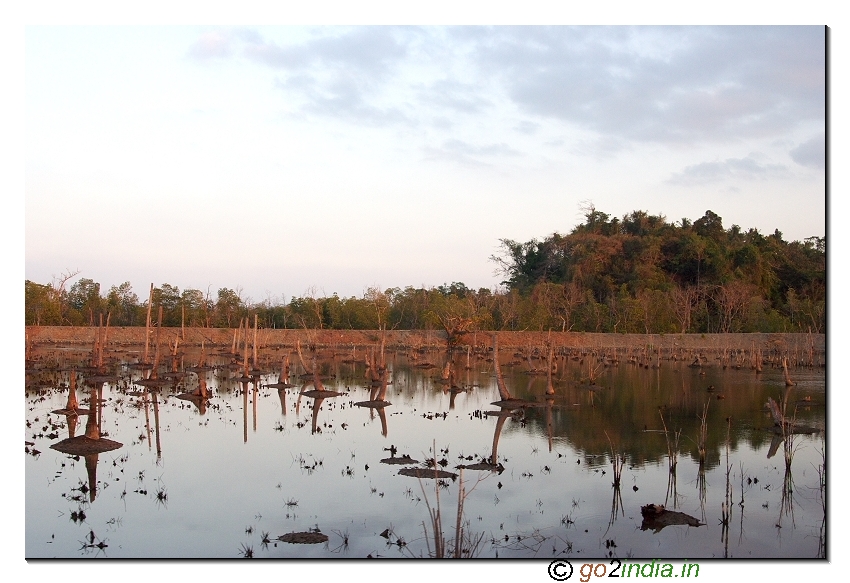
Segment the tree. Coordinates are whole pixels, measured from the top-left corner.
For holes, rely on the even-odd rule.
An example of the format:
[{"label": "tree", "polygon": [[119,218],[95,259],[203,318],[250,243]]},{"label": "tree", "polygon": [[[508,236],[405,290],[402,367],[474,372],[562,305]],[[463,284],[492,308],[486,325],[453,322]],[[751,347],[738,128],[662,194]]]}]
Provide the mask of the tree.
[{"label": "tree", "polygon": [[680,331],[683,335],[691,329],[691,318],[699,296],[698,288],[694,286],[681,287],[676,285],[670,288],[668,292],[669,303],[672,308],[679,326]]},{"label": "tree", "polygon": [[35,283],[29,280],[25,280],[25,321],[26,325],[62,325],[61,304],[55,289],[49,285]]},{"label": "tree", "polygon": [[181,298],[181,294],[179,288],[166,283],[165,282],[162,286],[153,290],[153,306],[163,306],[163,326],[170,326],[175,327],[180,326],[182,321]]},{"label": "tree", "polygon": [[241,311],[243,307],[241,298],[235,291],[227,288],[219,288],[217,295],[217,300],[215,306],[217,326],[231,328],[235,323],[237,318],[241,317]]},{"label": "tree", "polygon": [[[565,235],[556,232],[544,238],[521,242],[501,238],[499,253],[490,258],[504,277],[505,289],[473,291],[460,281],[431,288],[367,288],[362,298],[319,297],[315,287],[288,302],[254,304],[237,290],[220,288],[216,302],[192,288],[183,292],[167,283],[157,289],[153,302],[163,306],[166,325],[180,325],[185,310],[188,325],[233,326],[251,308],[268,327],[383,329],[443,329],[452,343],[471,330],[555,329],[596,332],[689,332],[810,330],[823,333],[826,328],[826,238],[810,236],[803,241],[786,241],[778,230],[768,236],[735,225],[724,231],[721,217],[711,211],[692,223],[688,218],[671,224],[662,216],[636,210],[618,220],[584,202],[582,222]],[[99,297],[99,285],[84,277],[68,291],[64,288],[77,272],[67,272],[47,286],[25,281],[25,317],[28,324],[94,324],[98,312],[109,309],[116,324],[141,325],[145,318],[129,283],[111,288],[105,299]]]},{"label": "tree", "polygon": [[100,295],[100,284],[88,278],[82,278],[73,284],[68,293],[68,303],[73,318],[78,325],[87,322],[91,326],[97,325],[96,316],[103,312],[103,304]]},{"label": "tree", "polygon": [[390,296],[385,292],[380,291],[377,287],[369,287],[364,294],[364,300],[369,303],[374,311],[375,321],[379,330],[387,330],[388,316],[390,308]]},{"label": "tree", "polygon": [[707,210],[702,218],[695,221],[693,225],[696,233],[702,237],[713,239],[717,242],[721,242],[725,237],[725,232],[722,223],[722,218],[710,210]]},{"label": "tree", "polygon": [[431,301],[426,317],[435,325],[443,329],[446,333],[447,349],[450,350],[454,347],[461,336],[472,330],[480,317],[475,308],[475,303],[466,297],[462,297],[454,293],[444,294],[439,288],[431,291]]},{"label": "tree", "polygon": [[754,291],[750,285],[744,282],[738,281],[733,281],[717,287],[713,295],[715,301],[719,309],[720,314],[719,325],[719,332],[726,333],[739,331],[740,327],[740,322],[745,310],[749,303]]},{"label": "tree", "polygon": [[133,291],[130,282],[125,282],[117,286],[112,286],[107,295],[106,302],[108,311],[112,314],[112,321],[115,325],[122,326],[132,326],[140,324],[139,310],[140,308],[138,296]]},{"label": "tree", "polygon": [[185,325],[190,326],[203,326],[207,325],[206,313],[208,313],[208,309],[204,295],[200,290],[194,289],[185,289],[180,296],[180,305],[183,313],[181,319],[185,318]]}]

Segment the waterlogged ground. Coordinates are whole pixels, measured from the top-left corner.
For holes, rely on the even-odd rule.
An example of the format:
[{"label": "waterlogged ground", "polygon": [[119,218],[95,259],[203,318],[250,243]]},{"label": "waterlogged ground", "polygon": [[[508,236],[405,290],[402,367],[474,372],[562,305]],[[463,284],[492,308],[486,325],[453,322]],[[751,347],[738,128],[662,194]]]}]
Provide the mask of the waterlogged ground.
[{"label": "waterlogged ground", "polygon": [[[413,368],[404,355],[387,354],[391,377],[384,408],[356,406],[371,397],[363,363],[346,364],[341,356],[320,363],[326,388],[343,394],[320,400],[299,394],[303,383],[293,375],[291,389],[266,388],[279,380],[277,372],[262,376],[257,386],[236,381],[242,372],[222,368],[187,375],[177,383],[151,392],[134,383],[143,374],[118,362],[108,368],[119,380],[101,384],[100,436],[120,444],[119,448],[92,456],[65,454],[50,447],[68,437],[74,418],[50,412],[66,406],[69,375],[65,359],[50,356],[26,377],[26,557],[229,558],[299,558],[426,557],[436,552],[429,509],[440,509],[447,554],[454,553],[459,487],[464,486],[462,553],[481,557],[648,558],[735,558],[822,557],[825,552],[824,432],[796,436],[786,444],[766,429],[774,425],[764,403],[786,395],[782,371],[768,367],[759,376],[747,366],[737,369],[709,362],[700,369],[669,360],[648,369],[626,361],[599,368],[596,390],[583,383],[592,360],[562,359],[554,381],[556,396],[545,401],[546,375],[528,375],[525,362],[510,366],[511,354],[501,355],[506,383],[513,396],[539,402],[537,407],[501,411],[492,362],[457,356],[457,383],[469,390],[454,393],[438,381],[439,369]],[[788,416],[795,412],[797,424],[825,428],[825,376],[823,367],[791,369],[796,385],[788,396]],[[644,521],[641,506],[663,505],[679,523],[666,525]],[[175,396],[196,389],[200,373],[212,395],[204,405]],[[700,472],[697,443],[706,402],[707,460]],[[612,451],[626,456],[619,489],[613,487]],[[452,477],[430,478],[424,464],[429,458]],[[91,391],[81,374],[77,393],[84,408]],[[85,433],[87,416],[79,416],[73,434]],[[671,476],[669,443],[678,464]],[[421,479],[409,468],[422,468]]]}]

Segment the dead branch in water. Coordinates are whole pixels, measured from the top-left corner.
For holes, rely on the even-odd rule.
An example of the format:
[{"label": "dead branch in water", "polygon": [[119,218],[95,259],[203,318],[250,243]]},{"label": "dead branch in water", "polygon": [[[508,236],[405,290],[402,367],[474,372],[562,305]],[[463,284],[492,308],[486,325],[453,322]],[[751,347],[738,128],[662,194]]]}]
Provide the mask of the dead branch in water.
[{"label": "dead branch in water", "polygon": [[502,374],[499,362],[498,343],[498,337],[496,333],[493,334],[493,352],[494,366],[497,380],[497,384],[501,401],[507,401],[513,399],[505,384]]},{"label": "dead branch in water", "polygon": [[313,374],[314,370],[307,366],[304,360],[301,349],[301,345],[300,340],[296,340],[296,345],[297,353],[299,357],[299,361],[307,374]]},{"label": "dead branch in water", "polygon": [[786,386],[791,387],[797,384],[791,380],[788,370],[787,362],[787,358],[783,357],[782,363],[785,383]]}]

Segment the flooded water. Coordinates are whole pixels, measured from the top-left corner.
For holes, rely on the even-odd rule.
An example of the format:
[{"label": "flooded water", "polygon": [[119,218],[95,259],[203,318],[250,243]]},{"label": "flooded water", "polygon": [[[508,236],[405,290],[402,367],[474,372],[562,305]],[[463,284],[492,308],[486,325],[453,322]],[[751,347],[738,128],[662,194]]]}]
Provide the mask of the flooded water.
[{"label": "flooded water", "polygon": [[[115,378],[86,383],[81,372],[76,393],[83,408],[99,387],[102,406],[77,417],[54,413],[68,404],[69,360],[56,349],[26,375],[26,557],[197,558],[298,558],[426,557],[437,553],[431,512],[439,509],[447,556],[455,552],[459,488],[464,488],[461,555],[513,558],[813,558],[825,556],[825,369],[795,367],[786,412],[800,426],[822,430],[781,439],[765,404],[787,394],[782,370],[766,367],[762,373],[709,363],[699,369],[669,360],[648,368],[625,361],[599,368],[595,386],[580,380],[591,370],[583,359],[561,358],[554,377],[555,395],[546,400],[547,375],[528,374],[526,362],[511,365],[507,352],[501,358],[506,385],[513,397],[535,402],[533,406],[501,408],[492,361],[456,356],[458,392],[440,381],[440,368],[417,368],[402,354],[387,353],[390,382],[383,407],[369,402],[371,386],[362,362],[346,363],[343,356],[319,360],[325,388],[342,394],[322,399],[307,395],[294,365],[290,388],[268,387],[280,381],[278,371],[260,376],[257,384],[238,382],[243,372],[225,367],[228,357],[207,358],[214,370],[191,372],[158,389],[138,385],[143,371],[127,367],[134,355],[108,367]],[[98,431],[102,441],[113,448],[99,453],[71,452],[64,439]],[[207,402],[177,397],[197,389],[202,379],[210,393]],[[613,458],[623,458],[619,487],[615,489]],[[700,432],[705,414],[705,462],[700,464]],[[177,370],[198,359],[185,356]],[[440,354],[427,355],[439,365]]]}]

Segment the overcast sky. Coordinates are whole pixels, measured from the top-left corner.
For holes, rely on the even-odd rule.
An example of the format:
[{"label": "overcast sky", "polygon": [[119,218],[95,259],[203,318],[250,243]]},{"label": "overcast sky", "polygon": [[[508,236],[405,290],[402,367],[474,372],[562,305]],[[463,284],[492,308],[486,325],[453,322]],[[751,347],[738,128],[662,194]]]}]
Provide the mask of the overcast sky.
[{"label": "overcast sky", "polygon": [[109,287],[129,280],[141,298],[151,283],[198,289],[239,288],[244,298],[283,300],[303,294],[360,296],[367,287],[434,286],[459,280],[474,288],[498,286],[490,256],[498,251],[501,237],[522,241],[570,231],[581,220],[584,203],[617,217],[638,209],[666,216],[669,221],[700,218],[709,209],[721,216],[725,227],[757,228],[766,235],[779,228],[787,241],[825,235],[825,32],[822,26],[744,27],[469,27],[29,26],[25,32],[25,234],[26,278],[44,284],[69,269]]}]

